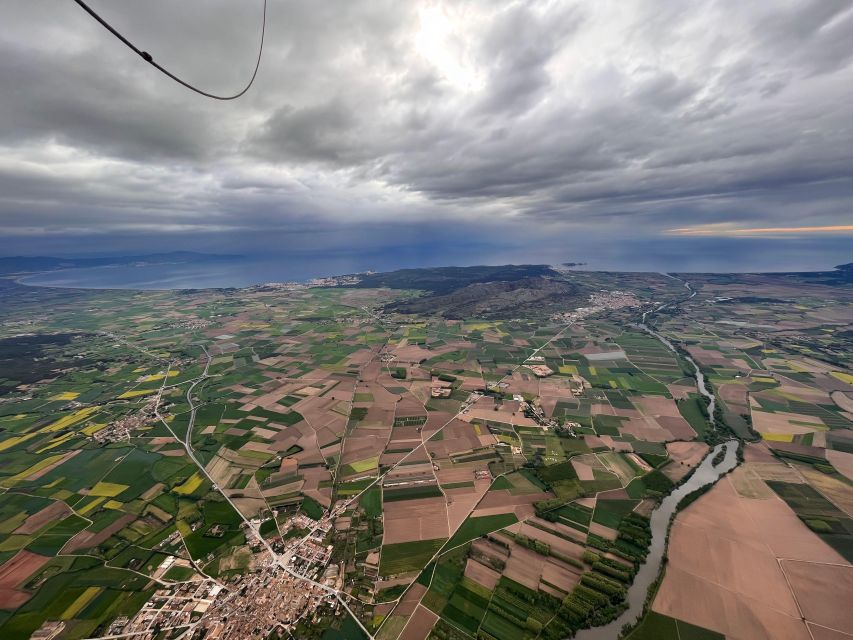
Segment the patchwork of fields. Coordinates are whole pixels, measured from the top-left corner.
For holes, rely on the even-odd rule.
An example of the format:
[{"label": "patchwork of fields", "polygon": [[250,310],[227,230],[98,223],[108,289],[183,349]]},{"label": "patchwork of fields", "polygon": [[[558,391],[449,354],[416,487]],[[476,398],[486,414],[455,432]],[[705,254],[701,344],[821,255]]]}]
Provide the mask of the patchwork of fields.
[{"label": "patchwork of fields", "polygon": [[[163,586],[219,582],[227,593],[269,559],[266,544],[280,551],[314,535],[317,549],[330,549],[317,577],[345,595],[354,619],[324,608],[313,626],[306,617],[292,630],[301,638],[374,636],[383,640],[560,638],[616,617],[650,540],[648,517],[657,502],[692,471],[714,442],[733,435],[746,441],[743,465],[675,519],[665,576],[648,614],[630,638],[791,638],[853,628],[842,602],[853,596],[853,380],[850,376],[851,293],[808,282],[691,277],[699,295],[686,301],[682,281],[661,275],[579,272],[566,275],[578,291],[609,291],[610,301],[630,295],[630,304],[603,305],[594,315],[525,312],[524,317],[447,319],[387,305],[414,297],[410,290],[348,287],[170,292],[66,291],[9,286],[0,319],[0,360],[17,362],[0,376],[0,638],[27,638],[47,621],[63,621],[62,638],[105,636],[115,619],[130,618]],[[680,301],[679,311],[652,317],[656,329],[678,346],[677,354],[637,326],[638,312],[664,301]],[[686,355],[699,364],[718,400],[716,416],[709,416]],[[839,588],[827,594],[818,585],[829,580]],[[750,301],[763,286],[762,303]]]}]

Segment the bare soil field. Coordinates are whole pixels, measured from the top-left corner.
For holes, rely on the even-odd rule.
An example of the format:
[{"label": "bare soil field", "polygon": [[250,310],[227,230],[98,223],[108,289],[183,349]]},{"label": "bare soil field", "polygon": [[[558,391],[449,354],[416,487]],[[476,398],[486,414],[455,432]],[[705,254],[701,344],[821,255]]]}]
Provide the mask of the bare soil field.
[{"label": "bare soil field", "polygon": [[744,460],[747,462],[779,462],[773,455],[765,442],[756,442],[754,443],[746,443],[743,448]]},{"label": "bare soil field", "polygon": [[574,501],[578,504],[591,510],[595,508],[597,500],[595,497],[588,497],[584,498],[581,498]]},{"label": "bare soil field", "polygon": [[[722,633],[728,637],[746,640],[786,638],[808,640],[810,636],[802,620],[795,599],[777,559],[784,558],[813,562],[846,564],[841,556],[807,528],[783,501],[774,495],[763,499],[743,497],[736,489],[743,479],[731,474],[678,516],[671,532],[668,564],[664,580],[653,604],[653,610]],[[748,467],[740,476],[747,476]]]},{"label": "bare soil field", "polygon": [[809,563],[782,559],[781,564],[805,618],[811,622],[838,630],[853,631],[853,607],[850,606],[853,601],[853,566],[845,566]]},{"label": "bare soil field", "polygon": [[423,585],[416,583],[406,592],[395,612],[396,614],[408,616],[412,614],[423,596],[428,589]]},{"label": "bare soil field", "polygon": [[[482,446],[480,439],[474,426],[458,419],[453,419],[442,431],[442,439],[437,441],[429,441],[426,446],[430,452],[441,458],[445,458],[452,454],[466,452]],[[481,434],[489,435],[485,428],[480,428]],[[488,437],[494,442],[493,436]]]},{"label": "bare soil field", "polygon": [[215,455],[212,460],[207,463],[206,471],[220,487],[226,487],[230,483],[232,478],[240,472],[240,468],[233,465],[224,458]]},{"label": "bare soil field", "polygon": [[778,460],[772,459],[765,462],[754,462],[750,463],[750,467],[754,470],[762,480],[769,481],[778,481],[802,484],[804,480],[797,471],[785,464],[781,463]]},{"label": "bare soil field", "polygon": [[423,348],[417,345],[405,345],[397,347],[391,351],[396,357],[397,361],[408,363],[417,363],[435,356],[435,352]]},{"label": "bare soil field", "polygon": [[420,540],[426,540],[449,537],[446,505],[443,497],[387,502],[384,507],[384,544],[392,544]]},{"label": "bare soil field", "polygon": [[689,397],[689,393],[693,393],[697,390],[693,387],[684,385],[676,384],[671,384],[666,386],[675,400],[683,399]]},{"label": "bare soil field", "polygon": [[63,501],[56,501],[36,513],[29,516],[13,533],[16,534],[33,534],[47,524],[54,521],[59,520],[72,513],[71,509]]},{"label": "bare soil field", "polygon": [[85,530],[78,533],[67,542],[62,549],[61,553],[69,554],[79,550],[93,547],[98,545],[105,541],[136,519],[133,514],[128,514],[121,517],[111,524],[99,532],[95,533]]},{"label": "bare soil field", "polygon": [[424,607],[419,605],[408,621],[398,640],[425,640],[439,618],[432,612]]},{"label": "bare soil field", "polygon": [[503,546],[494,542],[489,539],[478,538],[472,542],[472,556],[483,556],[491,560],[501,563],[505,562],[508,555],[508,550]]},{"label": "bare soil field", "polygon": [[590,406],[590,415],[616,415],[616,412],[610,403],[594,402]]},{"label": "bare soil field", "polygon": [[831,399],[830,395],[827,391],[804,385],[777,373],[776,376],[782,383],[778,390],[785,394],[793,396],[803,401],[818,404],[827,404]]},{"label": "bare soil field", "polygon": [[496,586],[502,574],[473,559],[469,558],[466,565],[464,575],[492,591]]},{"label": "bare soil field", "polygon": [[[542,570],[541,581],[552,585],[567,594],[580,582],[581,571],[562,562],[554,558],[550,558],[544,565]],[[540,584],[541,589],[544,584]]]},{"label": "bare soil field", "polygon": [[730,362],[720,352],[706,349],[695,346],[688,346],[687,350],[694,359],[701,364],[712,366],[727,366]]},{"label": "bare soil field", "polygon": [[607,435],[602,435],[600,438],[604,445],[610,449],[617,452],[630,452],[634,450],[630,442],[618,441],[611,436]]},{"label": "bare soil field", "polygon": [[836,405],[845,411],[853,413],[853,397],[850,396],[853,394],[845,393],[841,391],[836,391],[831,394],[832,399]]},{"label": "bare soil field", "polygon": [[444,490],[450,502],[447,507],[450,531],[455,531],[464,521],[475,506],[486,493],[491,483],[489,480],[477,480],[474,487]]},{"label": "bare soil field", "polygon": [[745,406],[748,404],[748,397],[746,385],[733,383],[735,384],[722,384],[718,386],[717,391],[722,399],[727,405],[734,404]]},{"label": "bare soil field", "polygon": [[447,484],[474,481],[474,471],[470,468],[462,468],[444,467],[435,473],[440,483],[443,484]]},{"label": "bare soil field", "polygon": [[812,624],[807,624],[813,640],[850,640],[851,635]]},{"label": "bare soil field", "polygon": [[680,416],[661,416],[656,418],[658,424],[671,434],[673,439],[688,440],[695,438],[697,434],[685,419]]},{"label": "bare soil field", "polygon": [[144,493],[140,497],[142,500],[147,501],[153,500],[165,488],[165,484],[161,483],[157,483],[150,488]]},{"label": "bare soil field", "polygon": [[515,513],[520,519],[533,513],[533,503],[553,497],[552,494],[544,492],[520,495],[513,495],[507,490],[489,491],[471,515],[475,517],[505,513]]},{"label": "bare soil field", "polygon": [[812,432],[816,430],[825,430],[826,426],[818,417],[793,413],[779,412],[773,413],[757,410],[755,404],[753,404],[751,413],[755,430],[761,433],[798,435]]},{"label": "bare soil field", "polygon": [[730,475],[730,479],[735,490],[743,497],[747,498],[772,499],[775,494],[763,480],[754,467],[757,463],[745,463],[733,471]]},{"label": "bare soil field", "polygon": [[22,549],[0,567],[0,609],[15,609],[30,598],[32,594],[15,589],[30,576],[41,568],[49,559],[48,557],[33,553]]},{"label": "bare soil field", "polygon": [[513,543],[511,546],[511,552],[506,564],[503,574],[507,577],[535,591],[538,587],[545,561],[544,557],[532,551]]},{"label": "bare soil field", "polygon": [[698,465],[707,453],[709,449],[707,444],[700,442],[671,442],[666,445],[667,452],[674,462],[667,467],[676,465],[688,467],[688,469]]},{"label": "bare soil field", "polygon": [[669,431],[661,426],[651,417],[643,418],[632,418],[625,422],[621,428],[619,433],[632,435],[639,440],[644,440],[652,442],[664,442],[676,439]]},{"label": "bare soil field", "polygon": [[577,475],[579,480],[585,481],[589,481],[594,480],[594,476],[592,467],[579,461],[573,459],[571,462],[574,469]]},{"label": "bare soil field", "polygon": [[672,399],[661,396],[643,395],[633,401],[639,404],[644,414],[657,417],[661,416],[682,417],[675,403]]},{"label": "bare soil field", "polygon": [[837,471],[848,479],[853,480],[853,454],[834,450],[827,450],[826,453],[827,459]]},{"label": "bare soil field", "polygon": [[619,534],[616,530],[594,522],[590,522],[589,529],[589,533],[610,540],[615,540]]}]

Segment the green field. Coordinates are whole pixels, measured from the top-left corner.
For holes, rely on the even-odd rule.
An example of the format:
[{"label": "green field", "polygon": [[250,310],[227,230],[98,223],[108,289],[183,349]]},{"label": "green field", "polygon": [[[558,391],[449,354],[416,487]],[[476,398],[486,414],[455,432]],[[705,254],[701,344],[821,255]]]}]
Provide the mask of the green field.
[{"label": "green field", "polygon": [[367,490],[360,498],[360,503],[365,512],[368,517],[378,517],[382,515],[382,491],[380,487],[374,486]]},{"label": "green field", "polygon": [[448,542],[446,546],[449,548],[459,545],[496,530],[503,528],[518,522],[517,518],[512,512],[507,514],[500,514],[478,517],[468,517],[463,523]]},{"label": "green field", "polygon": [[725,636],[716,632],[689,624],[683,621],[650,611],[642,620],[640,624],[627,636],[626,640],[724,640]]},{"label": "green field", "polygon": [[404,500],[416,499],[432,497],[441,497],[443,495],[440,489],[437,485],[427,485],[423,486],[418,486],[399,488],[383,489],[383,498],[384,502],[390,502]]},{"label": "green field", "polygon": [[386,575],[399,574],[422,569],[433,555],[442,547],[447,539],[437,539],[384,545],[382,549],[380,568],[380,575]]},{"label": "green field", "polygon": [[315,500],[308,496],[304,496],[300,509],[307,515],[314,520],[320,520],[323,516],[325,512],[324,508]]},{"label": "green field", "polygon": [[688,398],[677,402],[677,406],[682,416],[690,425],[698,435],[702,436],[708,431],[709,425],[704,401],[699,394],[690,394]]}]

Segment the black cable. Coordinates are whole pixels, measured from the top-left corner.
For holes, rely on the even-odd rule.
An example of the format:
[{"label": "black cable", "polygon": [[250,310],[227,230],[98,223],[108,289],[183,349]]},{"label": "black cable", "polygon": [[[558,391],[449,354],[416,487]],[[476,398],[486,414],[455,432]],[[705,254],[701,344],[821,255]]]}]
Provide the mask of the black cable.
[{"label": "black cable", "polygon": [[253,84],[259,69],[263,50],[265,31],[267,0],[263,1],[263,10],[262,27],[258,55],[254,71],[247,85],[238,93],[228,96],[222,96],[209,93],[199,89],[173,74],[157,63],[149,53],[138,48],[102,18],[82,0],[73,0],[106,29],[149,64],[176,82],[193,91],[206,97],[218,100],[232,100],[244,95]]}]

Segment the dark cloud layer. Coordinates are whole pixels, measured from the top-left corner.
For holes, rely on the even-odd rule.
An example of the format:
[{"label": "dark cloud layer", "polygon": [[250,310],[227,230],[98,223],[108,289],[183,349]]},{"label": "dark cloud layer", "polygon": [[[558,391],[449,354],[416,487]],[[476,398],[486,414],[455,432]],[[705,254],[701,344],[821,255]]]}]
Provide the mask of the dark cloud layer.
[{"label": "dark cloud layer", "polygon": [[[793,0],[783,3],[701,1],[692,3],[629,2],[413,2],[341,1],[270,3],[266,52],[256,84],[245,97],[231,104],[207,101],[166,80],[141,62],[72,3],[32,0],[6,7],[0,39],[0,219],[5,240],[1,253],[141,250],[155,237],[165,246],[218,250],[297,246],[302,250],[333,251],[344,241],[370,252],[420,241],[456,247],[454,232],[509,255],[522,247],[599,246],[615,255],[659,246],[661,254],[689,242],[671,234],[674,227],[725,233],[736,228],[853,225],[853,0]],[[92,4],[160,62],[205,88],[226,93],[240,86],[252,69],[260,17],[260,2],[112,2],[93,0]],[[791,240],[769,234],[767,245],[791,252]],[[838,256],[844,243],[833,237],[826,245]],[[818,235],[797,246],[818,247]]]}]

